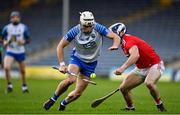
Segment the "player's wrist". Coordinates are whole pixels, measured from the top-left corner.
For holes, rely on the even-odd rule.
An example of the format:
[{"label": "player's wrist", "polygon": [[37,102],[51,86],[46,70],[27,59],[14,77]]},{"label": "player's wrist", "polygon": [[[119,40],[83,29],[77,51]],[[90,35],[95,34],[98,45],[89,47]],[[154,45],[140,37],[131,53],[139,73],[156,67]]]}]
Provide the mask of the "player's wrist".
[{"label": "player's wrist", "polygon": [[20,45],[24,45],[25,44],[25,40],[19,40],[18,43]]},{"label": "player's wrist", "polygon": [[60,62],[59,65],[61,66],[65,66],[65,62],[63,61],[64,62]]}]

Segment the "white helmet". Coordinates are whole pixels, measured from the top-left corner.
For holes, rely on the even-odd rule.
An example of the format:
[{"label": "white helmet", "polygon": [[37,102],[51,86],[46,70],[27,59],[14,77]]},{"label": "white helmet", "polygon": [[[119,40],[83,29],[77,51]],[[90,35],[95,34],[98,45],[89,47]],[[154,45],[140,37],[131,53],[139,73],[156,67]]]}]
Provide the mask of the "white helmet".
[{"label": "white helmet", "polygon": [[81,13],[80,11],[80,24],[82,25],[89,26],[93,26],[95,22],[94,16],[93,16],[92,12],[86,11],[85,11]]},{"label": "white helmet", "polygon": [[119,33],[123,31],[125,34],[126,32],[126,26],[122,23],[116,23],[112,25],[109,27],[109,31],[110,30],[119,35]]}]

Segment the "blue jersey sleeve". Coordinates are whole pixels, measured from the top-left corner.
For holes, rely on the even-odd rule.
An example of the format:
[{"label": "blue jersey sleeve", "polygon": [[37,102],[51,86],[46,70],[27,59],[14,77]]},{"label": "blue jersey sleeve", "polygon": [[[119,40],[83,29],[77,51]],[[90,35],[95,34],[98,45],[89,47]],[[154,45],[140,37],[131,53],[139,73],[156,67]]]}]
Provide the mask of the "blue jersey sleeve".
[{"label": "blue jersey sleeve", "polygon": [[107,35],[109,32],[109,30],[104,26],[100,24],[96,23],[95,26],[95,30],[101,34],[102,35],[107,37]]},{"label": "blue jersey sleeve", "polygon": [[7,28],[7,26],[5,26],[2,31],[2,38],[6,40],[8,35]]},{"label": "blue jersey sleeve", "polygon": [[25,39],[29,39],[30,38],[30,34],[29,30],[27,26],[25,26],[24,33],[23,34]]},{"label": "blue jersey sleeve", "polygon": [[74,27],[67,32],[67,33],[64,37],[67,41],[71,42],[78,34],[80,31],[80,30],[79,26],[76,26]]},{"label": "blue jersey sleeve", "polygon": [[30,34],[29,30],[27,26],[25,26],[23,35],[24,35],[25,42],[26,44],[30,43]]}]

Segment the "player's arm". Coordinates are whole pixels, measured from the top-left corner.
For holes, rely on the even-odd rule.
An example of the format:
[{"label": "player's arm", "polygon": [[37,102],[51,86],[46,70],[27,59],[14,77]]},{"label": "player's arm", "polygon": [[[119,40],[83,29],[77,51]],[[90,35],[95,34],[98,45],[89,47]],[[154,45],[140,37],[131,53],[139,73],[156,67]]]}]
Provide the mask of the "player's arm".
[{"label": "player's arm", "polygon": [[30,34],[29,30],[27,26],[25,26],[24,33],[23,32],[24,39],[19,40],[18,43],[20,45],[22,45],[29,44],[31,40],[30,35]]},{"label": "player's arm", "polygon": [[61,39],[57,47],[57,55],[60,67],[59,66],[59,71],[63,73],[66,73],[67,68],[64,61],[64,49],[75,37],[79,32],[79,30],[78,26],[76,26],[74,27],[68,31],[66,35]]},{"label": "player's arm", "polygon": [[25,25],[24,37],[25,43],[23,44],[29,44],[31,41],[30,32],[28,27],[26,26]]},{"label": "player's arm", "polygon": [[64,61],[64,49],[69,43],[69,41],[68,41],[63,37],[60,41],[57,47],[57,53],[58,61],[60,66],[59,71],[63,73],[65,73],[67,69],[67,68]]},{"label": "player's arm", "polygon": [[65,38],[64,40],[64,36],[60,41],[57,47],[57,55],[59,63],[60,65],[60,63],[64,63],[64,49],[69,43]]},{"label": "player's arm", "polygon": [[2,37],[3,43],[3,47],[7,47],[12,41],[11,40],[7,40],[8,32],[7,31],[7,27],[5,26],[2,31]]},{"label": "player's arm", "polygon": [[139,53],[138,47],[136,46],[132,46],[129,50],[129,54],[130,54],[129,58],[127,60],[122,66],[124,69],[124,70],[130,66],[136,63],[140,56]]},{"label": "player's arm", "polygon": [[109,31],[107,35],[107,37],[113,39],[113,45],[108,49],[113,50],[117,50],[119,46],[121,38],[120,40],[119,36],[111,31]]},{"label": "player's arm", "polygon": [[5,48],[10,44],[10,41],[4,40],[3,45]]},{"label": "player's arm", "polygon": [[95,28],[100,34],[107,37],[111,39],[113,39],[113,45],[108,49],[113,50],[119,49],[118,48],[120,43],[120,39],[119,36],[114,33],[108,29],[104,26],[100,24],[96,23]]},{"label": "player's arm", "polygon": [[114,72],[114,74],[119,75],[123,73],[125,69],[126,69],[137,62],[140,56],[139,53],[138,47],[135,45],[133,46],[129,49],[129,53],[130,55],[126,62]]}]

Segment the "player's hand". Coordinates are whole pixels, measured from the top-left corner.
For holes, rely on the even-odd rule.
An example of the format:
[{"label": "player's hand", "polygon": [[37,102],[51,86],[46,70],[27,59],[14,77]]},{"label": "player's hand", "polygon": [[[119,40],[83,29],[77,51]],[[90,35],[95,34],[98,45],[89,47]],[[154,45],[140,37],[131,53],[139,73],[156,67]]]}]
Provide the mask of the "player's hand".
[{"label": "player's hand", "polygon": [[59,67],[59,71],[64,74],[67,72],[67,66],[65,65],[63,65]]},{"label": "player's hand", "polygon": [[25,44],[25,40],[22,39],[17,41],[19,45],[24,45]]},{"label": "player's hand", "polygon": [[111,47],[107,49],[111,50],[118,50],[118,47],[116,46],[111,46]]},{"label": "player's hand", "polygon": [[17,40],[16,35],[12,35],[10,40],[13,42],[15,42]]},{"label": "player's hand", "polygon": [[119,68],[114,71],[115,76],[116,75],[121,75],[124,71],[125,69],[122,67]]},{"label": "player's hand", "polygon": [[12,43],[13,42],[12,39],[8,40],[7,43],[8,45]]},{"label": "player's hand", "polygon": [[12,37],[6,41],[8,42],[6,43],[11,44],[13,41],[13,37]]},{"label": "player's hand", "polygon": [[11,44],[12,41],[10,40],[5,40],[3,45],[5,46],[3,47],[7,47],[10,43]]}]

